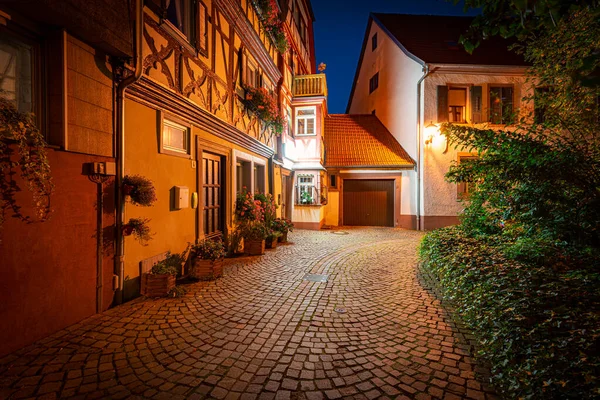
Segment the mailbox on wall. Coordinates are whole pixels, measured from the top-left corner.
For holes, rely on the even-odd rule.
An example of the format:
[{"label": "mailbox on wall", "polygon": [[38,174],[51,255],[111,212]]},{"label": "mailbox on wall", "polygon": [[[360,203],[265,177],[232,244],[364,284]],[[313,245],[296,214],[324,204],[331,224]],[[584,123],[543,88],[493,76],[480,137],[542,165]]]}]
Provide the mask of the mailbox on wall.
[{"label": "mailbox on wall", "polygon": [[189,192],[189,188],[184,186],[174,186],[174,209],[180,209],[189,208],[190,204],[189,203],[190,194]]}]

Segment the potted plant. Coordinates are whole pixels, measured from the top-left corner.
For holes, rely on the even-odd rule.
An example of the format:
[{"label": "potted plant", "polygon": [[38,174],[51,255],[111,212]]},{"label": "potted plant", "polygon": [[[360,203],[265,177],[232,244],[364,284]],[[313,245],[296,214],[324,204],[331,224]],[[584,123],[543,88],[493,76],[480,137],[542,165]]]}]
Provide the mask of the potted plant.
[{"label": "potted plant", "polygon": [[285,127],[286,121],[281,112],[276,96],[265,88],[255,88],[251,86],[243,86],[245,93],[243,101],[244,106],[247,111],[255,116],[259,119],[278,136],[281,135]]},{"label": "potted plant", "polygon": [[157,199],[155,189],[151,180],[139,175],[128,175],[123,178],[123,194],[129,197],[130,202],[135,205],[144,206],[152,206]]},{"label": "potted plant", "polygon": [[282,234],[282,233],[273,229],[271,229],[268,234],[265,240],[265,244],[266,248],[270,249],[274,249],[277,247],[278,239]]},{"label": "potted plant", "polygon": [[287,238],[288,232],[293,231],[294,225],[289,219],[281,218],[276,218],[273,224],[273,229],[280,233],[278,240],[281,244],[287,242]]},{"label": "potted plant", "polygon": [[222,275],[223,265],[223,258],[225,255],[225,248],[223,244],[220,240],[205,240],[192,247],[192,268],[190,269],[189,276],[196,279],[205,280],[209,280],[217,278]]},{"label": "potted plant", "polygon": [[246,223],[242,225],[242,234],[244,238],[244,251],[250,255],[261,255],[265,253],[265,240],[267,236],[267,229],[263,221],[252,221]]},{"label": "potted plant", "polygon": [[151,240],[153,235],[151,233],[150,227],[147,225],[150,219],[144,218],[130,218],[128,222],[122,226],[124,236],[134,235],[134,239],[139,241],[143,246],[146,246],[148,241]]},{"label": "potted plant", "polygon": [[313,198],[310,194],[309,192],[301,192],[300,197],[300,203],[304,205],[312,204],[313,202]]},{"label": "potted plant", "polygon": [[145,295],[149,297],[166,297],[175,288],[176,278],[178,270],[186,260],[187,249],[182,253],[175,253],[167,252],[165,259],[154,265],[149,273],[143,275],[142,292]]}]

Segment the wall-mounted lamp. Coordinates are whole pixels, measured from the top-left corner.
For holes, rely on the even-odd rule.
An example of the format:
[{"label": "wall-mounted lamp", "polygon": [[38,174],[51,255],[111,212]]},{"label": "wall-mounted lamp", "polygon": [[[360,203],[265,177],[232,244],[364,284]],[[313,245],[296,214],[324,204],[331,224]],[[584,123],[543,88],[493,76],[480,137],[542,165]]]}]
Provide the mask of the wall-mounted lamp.
[{"label": "wall-mounted lamp", "polygon": [[429,133],[426,137],[426,139],[424,143],[427,145],[430,144],[432,144],[434,135],[432,131],[437,130],[437,126],[431,121],[430,122],[425,128]]}]

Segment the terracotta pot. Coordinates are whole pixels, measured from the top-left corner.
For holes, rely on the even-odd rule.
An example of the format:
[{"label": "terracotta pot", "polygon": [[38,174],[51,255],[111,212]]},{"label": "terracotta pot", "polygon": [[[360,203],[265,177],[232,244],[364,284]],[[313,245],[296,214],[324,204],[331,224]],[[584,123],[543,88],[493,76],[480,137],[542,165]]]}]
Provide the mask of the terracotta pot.
[{"label": "terracotta pot", "polygon": [[126,236],[128,236],[132,234],[134,229],[133,226],[127,224],[122,226],[123,235]]},{"label": "terracotta pot", "polygon": [[278,237],[278,242],[281,243],[287,243],[287,236],[288,232],[284,232],[283,234],[282,232],[282,235]]},{"label": "terracotta pot", "polygon": [[205,259],[198,258],[194,258],[193,261],[192,267],[189,272],[189,276],[196,279],[203,280],[210,280],[218,278],[222,275],[223,267],[223,259],[219,259],[214,261]]},{"label": "terracotta pot", "polygon": [[148,297],[166,297],[169,293],[175,286],[175,276],[170,274],[152,274],[148,273],[143,275],[142,293]]},{"label": "terracotta pot", "polygon": [[271,237],[267,237],[267,238],[265,241],[266,248],[271,249],[275,249],[277,246],[277,238],[272,236]]},{"label": "terracotta pot", "polygon": [[252,255],[263,255],[265,252],[265,240],[251,240],[245,239],[244,242],[244,249],[247,254]]}]

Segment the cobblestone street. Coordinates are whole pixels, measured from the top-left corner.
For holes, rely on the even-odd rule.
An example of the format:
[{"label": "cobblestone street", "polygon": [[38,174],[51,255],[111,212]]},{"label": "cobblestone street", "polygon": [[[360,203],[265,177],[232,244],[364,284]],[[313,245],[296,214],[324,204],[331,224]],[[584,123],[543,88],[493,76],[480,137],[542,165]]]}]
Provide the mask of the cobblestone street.
[{"label": "cobblestone street", "polygon": [[[296,231],[288,237],[293,244],[283,245],[261,257],[247,257],[227,260],[224,275],[220,280],[186,285],[187,295],[173,299],[139,299],[83,321],[0,360],[0,398],[57,398],[254,399],[389,398],[412,399],[487,399],[496,398],[475,377],[475,366],[464,340],[432,294],[420,285],[416,272],[416,248],[421,237],[419,232],[387,228],[348,228],[345,235],[331,231]],[[307,274],[327,275],[327,282],[315,282],[305,279]]]}]

